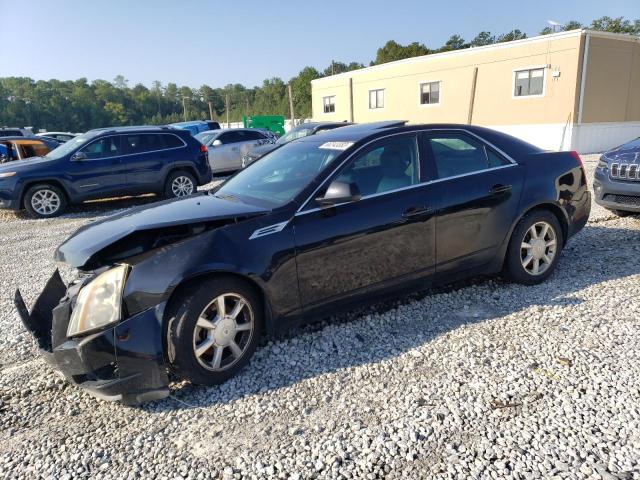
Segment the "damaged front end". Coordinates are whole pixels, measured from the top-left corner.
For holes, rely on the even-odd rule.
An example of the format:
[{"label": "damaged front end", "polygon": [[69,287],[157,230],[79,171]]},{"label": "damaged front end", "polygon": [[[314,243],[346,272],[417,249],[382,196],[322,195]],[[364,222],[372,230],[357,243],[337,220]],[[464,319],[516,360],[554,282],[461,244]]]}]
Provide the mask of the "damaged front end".
[{"label": "damaged front end", "polygon": [[106,400],[121,401],[126,404],[136,404],[163,398],[169,394],[167,373],[162,352],[161,331],[162,308],[150,309],[117,322],[81,334],[68,336],[73,309],[77,306],[79,291],[97,278],[98,274],[88,274],[75,281],[67,288],[56,269],[29,313],[19,289],[15,294],[14,303],[25,327],[35,338],[41,351],[48,362],[72,383],[85,389],[96,397]]}]

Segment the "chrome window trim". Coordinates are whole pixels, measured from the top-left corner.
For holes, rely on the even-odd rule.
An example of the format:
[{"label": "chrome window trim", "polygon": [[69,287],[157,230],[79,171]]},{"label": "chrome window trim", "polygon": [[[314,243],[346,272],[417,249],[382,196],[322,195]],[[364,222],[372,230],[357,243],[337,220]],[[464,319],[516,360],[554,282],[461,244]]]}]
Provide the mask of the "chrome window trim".
[{"label": "chrome window trim", "polygon": [[[481,173],[509,168],[516,166],[518,164],[509,164],[500,166],[453,176],[445,178],[426,181],[409,186],[387,191],[364,196],[357,202],[363,201],[367,199],[386,195],[425,186],[474,175]],[[316,207],[312,209],[296,212],[293,216],[301,216],[310,213],[329,208],[331,208],[356,202],[345,202],[337,204],[328,207]]]},{"label": "chrome window trim", "polygon": [[[462,132],[470,135],[480,141],[482,145],[489,146],[510,162],[510,165],[505,165],[498,167],[493,167],[455,176],[418,183],[407,187],[362,197],[362,199],[369,198],[374,195],[375,196],[394,192],[451,179],[467,176],[512,166],[519,165],[516,161],[502,150],[473,132],[463,128],[438,128],[436,129],[426,129],[398,132],[373,139],[362,145],[347,156],[325,179],[300,206],[295,212],[295,216],[302,212],[304,207],[313,199],[315,195],[325,184],[330,179],[349,161],[363,149],[376,141],[400,135],[406,135],[436,132]],[[420,170],[421,164],[420,149],[418,143],[418,164]],[[322,208],[315,208],[308,211],[316,211]]]},{"label": "chrome window trim", "polygon": [[[87,159],[87,161],[92,161],[105,159],[116,158],[149,153],[155,153],[162,152],[179,149],[186,147],[187,143],[179,136],[175,134],[168,132],[143,132],[139,135],[147,134],[160,135],[171,135],[177,138],[181,141],[183,145],[179,147],[173,147],[159,150],[155,150],[136,153],[124,154],[116,155],[107,157],[103,157],[92,159]],[[132,133],[116,133],[97,138],[93,140],[89,143],[83,146],[79,149],[74,152],[74,154],[78,152],[87,147],[93,143],[101,140],[105,138],[119,136],[132,135],[136,135]]]}]

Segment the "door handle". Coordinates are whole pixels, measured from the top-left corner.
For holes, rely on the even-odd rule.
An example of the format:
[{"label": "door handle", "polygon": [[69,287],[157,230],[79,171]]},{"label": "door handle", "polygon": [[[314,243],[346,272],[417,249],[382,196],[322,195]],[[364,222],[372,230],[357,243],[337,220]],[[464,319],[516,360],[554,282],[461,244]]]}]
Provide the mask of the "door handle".
[{"label": "door handle", "polygon": [[512,186],[510,185],[497,184],[492,187],[489,192],[492,195],[499,195],[510,192],[512,190]]},{"label": "door handle", "polygon": [[433,211],[432,207],[419,206],[415,206],[409,208],[402,213],[402,218],[407,219],[414,219],[424,217],[432,213]]}]

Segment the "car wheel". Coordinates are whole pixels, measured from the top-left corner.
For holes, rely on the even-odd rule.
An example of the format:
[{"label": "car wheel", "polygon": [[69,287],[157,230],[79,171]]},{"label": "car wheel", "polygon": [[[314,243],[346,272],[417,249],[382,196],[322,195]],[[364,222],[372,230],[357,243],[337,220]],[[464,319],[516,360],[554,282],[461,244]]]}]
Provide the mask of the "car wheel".
[{"label": "car wheel", "polygon": [[178,377],[200,385],[215,385],[223,382],[234,375],[248,363],[256,348],[262,329],[263,315],[260,297],[252,286],[241,280],[231,277],[220,277],[205,281],[195,290],[185,291],[172,301],[168,314],[167,352],[171,368]]},{"label": "car wheel", "polygon": [[611,212],[615,215],[619,217],[626,217],[632,214],[630,213],[632,212],[624,211],[625,210],[610,209]]},{"label": "car wheel", "polygon": [[556,268],[564,242],[562,230],[559,222],[555,215],[547,211],[535,211],[526,215],[518,224],[513,233],[509,244],[505,261],[505,269],[506,277],[512,281],[527,285],[539,284],[548,278]]},{"label": "car wheel", "polygon": [[196,182],[192,174],[185,171],[177,171],[171,173],[167,179],[165,190],[165,194],[167,197],[174,198],[184,197],[193,194],[196,190]]},{"label": "car wheel", "polygon": [[62,191],[56,186],[45,184],[40,184],[29,188],[24,197],[24,207],[31,216],[37,218],[48,218],[57,216],[61,214],[65,211],[67,204],[66,197]]}]

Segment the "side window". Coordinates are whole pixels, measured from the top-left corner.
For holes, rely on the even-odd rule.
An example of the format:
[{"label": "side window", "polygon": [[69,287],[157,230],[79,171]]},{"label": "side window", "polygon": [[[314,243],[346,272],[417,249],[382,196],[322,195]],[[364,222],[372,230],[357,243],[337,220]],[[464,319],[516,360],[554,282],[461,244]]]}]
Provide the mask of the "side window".
[{"label": "side window", "polygon": [[108,137],[104,137],[93,142],[84,147],[79,151],[86,155],[88,159],[96,159],[107,158],[121,155],[121,153],[119,137],[115,136],[110,136]]},{"label": "side window", "polygon": [[162,135],[166,148],[178,148],[184,146],[184,144],[180,138],[179,138],[175,135],[167,134]]},{"label": "side window", "polygon": [[247,141],[261,140],[266,139],[264,135],[256,131],[245,131],[244,134],[244,140]]},{"label": "side window", "polygon": [[510,163],[489,149],[481,142],[467,135],[454,133],[432,134],[426,137],[429,151],[431,152],[436,167],[438,178],[446,178],[470,173],[509,164]]},{"label": "side window", "polygon": [[241,141],[242,141],[243,137],[238,133],[241,133],[236,131],[234,132],[228,132],[221,135],[217,138],[224,144],[228,144],[237,143]]},{"label": "side window", "polygon": [[357,156],[337,175],[336,180],[356,184],[362,196],[370,195],[398,189],[419,183],[418,150],[415,135],[406,135],[381,141]]}]

